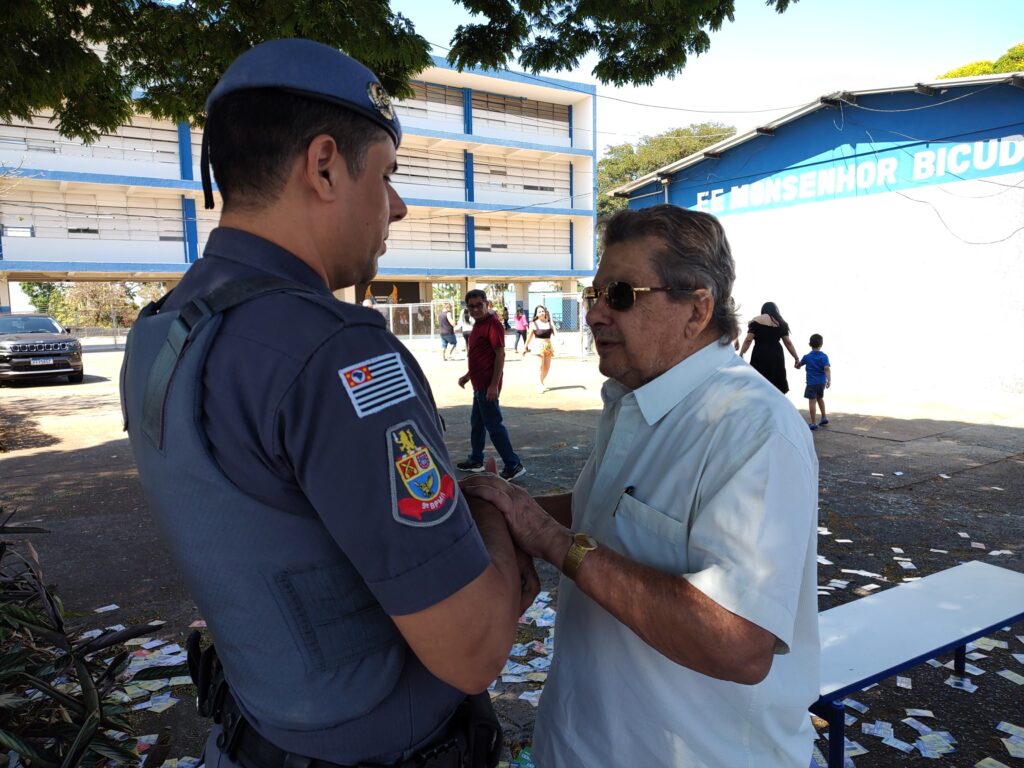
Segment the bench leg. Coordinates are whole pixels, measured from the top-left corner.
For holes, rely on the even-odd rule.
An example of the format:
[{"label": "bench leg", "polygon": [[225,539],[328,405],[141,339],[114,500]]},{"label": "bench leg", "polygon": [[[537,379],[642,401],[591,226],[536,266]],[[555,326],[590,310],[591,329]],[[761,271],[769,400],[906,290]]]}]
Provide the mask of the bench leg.
[{"label": "bench leg", "polygon": [[961,646],[955,649],[954,664],[954,670],[956,675],[962,678],[965,677],[966,651],[966,646]]},{"label": "bench leg", "polygon": [[820,699],[809,709],[816,715],[826,720],[828,724],[828,768],[843,768],[845,760],[845,712],[843,700],[825,701]]},{"label": "bench leg", "polygon": [[829,743],[828,764],[829,768],[843,768],[845,755],[845,709],[841,700],[830,702],[826,718],[829,724]]}]

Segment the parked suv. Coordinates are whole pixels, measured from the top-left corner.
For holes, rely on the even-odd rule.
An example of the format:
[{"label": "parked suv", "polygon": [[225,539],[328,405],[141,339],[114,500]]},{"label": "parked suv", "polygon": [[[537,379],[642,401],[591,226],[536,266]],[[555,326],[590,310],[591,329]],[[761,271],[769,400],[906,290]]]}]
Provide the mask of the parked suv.
[{"label": "parked suv", "polygon": [[70,332],[49,316],[41,314],[0,314],[0,382],[23,379],[31,379],[65,375],[70,383],[82,383],[84,376],[81,342],[70,336]]}]

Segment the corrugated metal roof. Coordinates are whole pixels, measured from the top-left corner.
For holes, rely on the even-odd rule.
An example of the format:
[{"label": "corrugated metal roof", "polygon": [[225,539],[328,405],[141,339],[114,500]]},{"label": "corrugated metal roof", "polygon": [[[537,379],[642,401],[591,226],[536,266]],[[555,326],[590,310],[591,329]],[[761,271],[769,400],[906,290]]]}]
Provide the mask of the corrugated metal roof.
[{"label": "corrugated metal roof", "polygon": [[783,116],[743,133],[729,138],[660,168],[634,181],[611,190],[609,195],[624,195],[659,180],[664,177],[708,159],[719,157],[723,153],[760,135],[772,132],[779,127],[799,119],[820,109],[841,103],[852,103],[857,97],[864,96],[935,89],[936,91],[980,85],[995,85],[1009,82],[1024,89],[1024,71],[1020,72],[946,79],[885,88],[866,89],[854,91],[840,91],[825,95]]}]

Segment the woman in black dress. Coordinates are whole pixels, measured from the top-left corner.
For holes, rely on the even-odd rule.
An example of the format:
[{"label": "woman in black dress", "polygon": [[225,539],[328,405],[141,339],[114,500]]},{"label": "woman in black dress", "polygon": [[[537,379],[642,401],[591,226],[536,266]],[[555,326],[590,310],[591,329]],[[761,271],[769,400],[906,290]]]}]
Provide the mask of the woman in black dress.
[{"label": "woman in black dress", "polygon": [[748,325],[748,332],[740,350],[740,357],[744,356],[752,342],[754,345],[750,362],[755,369],[783,393],[789,392],[783,349],[783,343],[795,361],[799,361],[799,356],[789,337],[790,330],[788,325],[773,302],[766,302],[761,309],[762,314],[752,320]]}]

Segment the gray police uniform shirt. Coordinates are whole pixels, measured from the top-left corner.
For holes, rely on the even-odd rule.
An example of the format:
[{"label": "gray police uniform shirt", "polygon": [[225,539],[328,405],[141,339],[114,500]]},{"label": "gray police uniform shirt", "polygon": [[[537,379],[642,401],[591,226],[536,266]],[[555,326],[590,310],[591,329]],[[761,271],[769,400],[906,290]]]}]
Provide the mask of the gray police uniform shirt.
[{"label": "gray police uniform shirt", "polygon": [[[345,304],[356,325],[341,324],[331,313],[302,298],[282,293],[255,300],[228,311],[210,351],[203,377],[203,423],[213,456],[227,477],[247,493],[278,509],[304,514],[311,508],[388,615],[412,614],[442,601],[479,576],[491,562],[455,480],[428,382],[415,360],[385,327],[382,316],[374,310]],[[280,730],[249,718],[256,730],[283,749],[336,762],[373,745],[383,749],[376,758],[388,761],[431,738],[465,696],[431,674],[410,650],[395,690],[374,709],[351,721],[304,732]],[[191,267],[163,307],[170,311],[226,282],[242,278],[275,276],[331,296],[320,277],[291,253],[255,235],[224,227],[212,231],[203,258]],[[360,691],[338,690],[338,696],[359,697]],[[254,634],[260,622],[272,617],[254,617]],[[244,510],[239,511],[239,526],[245,526]]]}]

